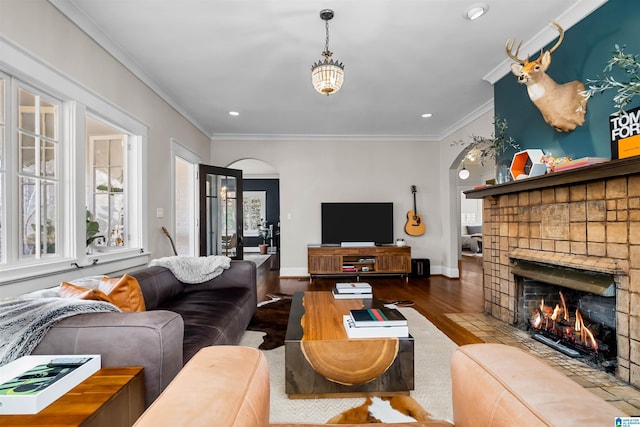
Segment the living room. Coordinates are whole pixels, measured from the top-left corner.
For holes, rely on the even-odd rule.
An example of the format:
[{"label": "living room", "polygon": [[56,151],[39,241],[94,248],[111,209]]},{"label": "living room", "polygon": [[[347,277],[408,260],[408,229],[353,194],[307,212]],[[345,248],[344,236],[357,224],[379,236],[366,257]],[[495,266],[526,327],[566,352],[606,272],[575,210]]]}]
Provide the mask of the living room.
[{"label": "living room", "polygon": [[[586,123],[571,133],[559,133],[546,124],[525,90],[507,68],[510,63],[502,44],[495,47],[501,57],[492,82],[483,81],[491,95],[486,102],[477,103],[464,112],[446,132],[420,135],[338,135],[327,122],[328,134],[254,136],[235,121],[236,134],[216,132],[196,126],[187,113],[168,103],[148,81],[143,81],[60,11],[52,0],[3,0],[0,6],[0,72],[7,81],[12,78],[67,103],[77,102],[76,120],[82,123],[84,110],[120,128],[131,123],[129,130],[140,130],[143,150],[140,160],[140,235],[138,244],[120,257],[117,251],[97,256],[85,253],[84,240],[85,202],[71,208],[65,228],[75,243],[64,247],[67,252],[53,265],[40,266],[35,275],[31,264],[18,266],[17,258],[0,279],[0,298],[43,288],[70,278],[125,271],[146,265],[149,260],[173,254],[161,227],[172,228],[173,199],[166,191],[174,187],[169,165],[173,163],[177,145],[187,149],[194,162],[228,167],[241,159],[256,159],[273,167],[280,183],[281,242],[280,247],[280,275],[284,278],[307,278],[307,245],[321,241],[321,202],[337,201],[393,202],[395,214],[394,235],[403,238],[412,249],[412,257],[431,259],[431,274],[459,278],[460,241],[460,188],[484,184],[484,179],[474,175],[464,183],[457,178],[466,151],[454,141],[467,141],[471,135],[492,135],[495,114],[508,120],[510,130],[522,149],[540,148],[559,157],[610,157],[609,115],[615,111],[609,91],[589,101]],[[573,23],[568,17],[564,43],[555,54],[550,73],[559,81],[598,79],[615,44],[625,45],[626,52],[639,52],[637,32],[638,6],[622,0],[589,2],[590,10]],[[545,20],[534,24],[535,32],[504,34],[501,43],[514,36],[528,40],[542,32],[537,50],[553,43],[559,33]],[[403,230],[407,212],[414,209],[411,186],[417,186],[416,207],[424,219],[427,231],[423,236],[407,236]],[[74,173],[82,178],[81,166],[68,164],[61,179],[66,194],[83,193],[83,182],[73,180]],[[324,109],[330,109],[338,94],[320,98]],[[319,96],[311,87],[307,69],[301,68],[311,96]],[[339,38],[332,33],[332,48],[340,59]],[[636,254],[638,241],[629,242],[631,252]],[[312,19],[323,30],[316,10]],[[167,67],[180,67],[166,57]],[[479,81],[489,72],[488,68],[477,75]],[[38,23],[38,32],[33,32],[33,22]],[[586,2],[574,2],[577,9]],[[308,52],[313,59],[319,52]],[[310,121],[323,122],[311,116]]]}]

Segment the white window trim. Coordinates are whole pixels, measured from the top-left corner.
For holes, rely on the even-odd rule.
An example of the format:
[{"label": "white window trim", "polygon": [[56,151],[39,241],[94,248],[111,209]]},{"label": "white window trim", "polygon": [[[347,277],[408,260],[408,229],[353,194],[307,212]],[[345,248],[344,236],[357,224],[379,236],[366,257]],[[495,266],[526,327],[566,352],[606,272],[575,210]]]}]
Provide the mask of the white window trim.
[{"label": "white window trim", "polygon": [[[60,152],[66,159],[73,159],[74,168],[69,167],[64,180],[61,203],[65,204],[70,214],[63,219],[69,231],[61,254],[70,254],[46,263],[42,261],[35,265],[13,265],[0,268],[0,295],[6,294],[4,286],[29,281],[29,286],[51,280],[56,273],[65,273],[68,277],[70,271],[84,275],[101,274],[147,264],[151,254],[147,251],[147,231],[144,225],[147,215],[147,204],[144,196],[147,192],[147,167],[146,158],[148,135],[148,126],[126,112],[24,50],[0,34],[0,70],[52,96],[63,100],[62,120],[67,122],[61,129],[67,134],[61,135],[61,141],[77,141],[73,144],[64,144]],[[86,154],[84,119],[87,111],[112,123],[116,123],[140,138],[137,144],[132,144],[131,167],[140,173],[140,178],[136,188],[132,188],[130,197],[137,202],[132,207],[131,217],[138,219],[131,226],[140,231],[136,247],[99,255],[84,256],[85,236],[78,232],[77,221],[85,219],[85,203],[84,173]],[[16,191],[5,183],[6,196],[11,198]],[[12,149],[8,143],[7,150]],[[6,122],[11,123],[9,116]]]}]

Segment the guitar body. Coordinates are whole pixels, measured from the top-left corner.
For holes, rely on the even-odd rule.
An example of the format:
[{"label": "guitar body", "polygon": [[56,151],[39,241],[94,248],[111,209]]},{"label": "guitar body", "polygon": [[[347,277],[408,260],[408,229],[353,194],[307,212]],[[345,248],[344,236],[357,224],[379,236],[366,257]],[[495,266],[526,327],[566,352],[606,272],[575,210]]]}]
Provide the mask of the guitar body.
[{"label": "guitar body", "polygon": [[416,202],[416,186],[412,184],[411,189],[413,196],[414,209],[409,211],[407,214],[407,221],[405,225],[405,231],[408,235],[415,236],[419,236],[425,233],[426,228],[421,215],[417,213]]},{"label": "guitar body", "polygon": [[407,221],[405,225],[405,231],[408,235],[415,236],[419,236],[425,233],[426,229],[425,225],[422,219],[422,215],[416,213],[411,209],[407,214]]}]

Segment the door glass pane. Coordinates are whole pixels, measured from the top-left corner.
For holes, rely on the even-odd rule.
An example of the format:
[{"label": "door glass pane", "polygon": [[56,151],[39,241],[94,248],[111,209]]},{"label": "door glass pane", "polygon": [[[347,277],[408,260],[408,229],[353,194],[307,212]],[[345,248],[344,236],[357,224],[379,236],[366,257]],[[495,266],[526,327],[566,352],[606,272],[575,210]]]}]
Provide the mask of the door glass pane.
[{"label": "door glass pane", "polygon": [[212,255],[217,254],[216,245],[219,206],[218,183],[215,175],[207,175],[206,184],[206,222],[205,226],[206,236],[206,255]]},{"label": "door glass pane", "polygon": [[221,189],[222,202],[220,208],[220,229],[218,245],[220,254],[231,256],[235,254],[235,247],[237,242],[236,223],[236,207],[237,187],[235,178],[228,176],[218,176]]}]

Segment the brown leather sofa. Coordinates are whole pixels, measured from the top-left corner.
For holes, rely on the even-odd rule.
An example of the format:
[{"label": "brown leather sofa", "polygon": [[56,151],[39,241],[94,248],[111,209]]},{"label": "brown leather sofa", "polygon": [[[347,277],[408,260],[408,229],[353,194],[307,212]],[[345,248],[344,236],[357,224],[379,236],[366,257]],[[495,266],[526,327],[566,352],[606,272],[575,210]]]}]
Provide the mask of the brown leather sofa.
[{"label": "brown leather sofa", "polygon": [[214,345],[233,345],[239,342],[256,309],[257,302],[256,279],[256,264],[250,261],[231,261],[231,266],[219,276],[200,284],[186,284],[178,280],[171,271],[163,267],[148,267],[129,273],[137,279],[143,294],[146,311],[131,313],[93,313],[76,315],[63,320],[51,327],[32,354],[101,354],[102,367],[119,366],[144,366],[145,400],[148,406],[171,381],[187,361],[202,348]]},{"label": "brown leather sofa", "polygon": [[[613,426],[615,417],[625,417],[624,413],[543,362],[516,348],[499,344],[473,344],[457,348],[453,356],[452,363],[453,420],[456,427],[478,427],[501,426],[536,427],[549,426],[578,427]],[[181,426],[240,426],[245,427],[274,425],[269,423],[269,374],[266,360],[260,351],[250,347],[205,347],[191,360],[163,393],[136,422],[136,427]],[[395,427],[453,426],[447,422],[419,422],[410,423],[386,424]],[[276,424],[281,427],[306,426],[310,424]]]}]

